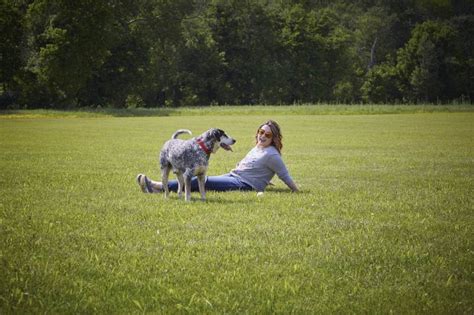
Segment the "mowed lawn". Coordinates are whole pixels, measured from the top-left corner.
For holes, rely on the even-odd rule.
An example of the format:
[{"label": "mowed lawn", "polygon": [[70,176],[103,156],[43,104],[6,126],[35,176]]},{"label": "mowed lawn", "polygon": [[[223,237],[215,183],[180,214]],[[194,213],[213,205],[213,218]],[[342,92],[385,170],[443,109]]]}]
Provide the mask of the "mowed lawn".
[{"label": "mowed lawn", "polygon": [[[109,314],[147,313],[269,313],[470,314],[474,312],[474,219],[473,204],[474,172],[474,112],[371,115],[231,115],[123,118],[96,117],[84,118],[57,117],[0,119],[0,313]],[[174,195],[167,201],[160,195],[142,194],[134,177],[141,172],[158,179],[157,155],[160,147],[177,128],[189,128],[197,135],[211,127],[219,127],[238,140],[232,152],[220,151],[211,158],[209,174],[222,174],[232,169],[254,144],[254,134],[258,125],[270,118],[277,120],[282,127],[284,138],[283,157],[293,177],[302,189],[302,193],[292,194],[279,179],[260,199],[254,192],[208,193],[208,202],[198,201],[198,194],[193,194],[195,201],[186,203]]]}]

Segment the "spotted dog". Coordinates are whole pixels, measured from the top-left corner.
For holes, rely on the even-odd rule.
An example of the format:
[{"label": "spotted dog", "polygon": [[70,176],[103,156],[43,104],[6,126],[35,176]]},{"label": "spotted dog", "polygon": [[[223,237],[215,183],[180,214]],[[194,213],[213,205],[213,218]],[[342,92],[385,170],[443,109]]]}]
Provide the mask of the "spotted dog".
[{"label": "spotted dog", "polygon": [[168,182],[169,174],[171,170],[176,174],[178,181],[178,197],[182,196],[183,186],[185,191],[185,201],[191,201],[191,178],[197,175],[201,199],[205,201],[205,178],[211,153],[215,153],[221,147],[226,150],[232,151],[231,146],[237,141],[227,135],[220,129],[212,128],[197,137],[187,140],[177,139],[178,135],[186,133],[192,135],[191,131],[184,129],[177,130],[172,136],[171,139],[166,142],[161,150],[159,159],[162,176],[162,181],[165,199],[169,196]]}]

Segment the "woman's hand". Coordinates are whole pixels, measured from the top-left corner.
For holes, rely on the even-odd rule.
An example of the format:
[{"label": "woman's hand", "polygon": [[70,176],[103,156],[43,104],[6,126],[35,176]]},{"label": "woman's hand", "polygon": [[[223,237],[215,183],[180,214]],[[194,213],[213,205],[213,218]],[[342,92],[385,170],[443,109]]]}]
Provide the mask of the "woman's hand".
[{"label": "woman's hand", "polygon": [[288,184],[288,186],[292,191],[293,192],[299,192],[299,189],[296,184],[292,181]]}]

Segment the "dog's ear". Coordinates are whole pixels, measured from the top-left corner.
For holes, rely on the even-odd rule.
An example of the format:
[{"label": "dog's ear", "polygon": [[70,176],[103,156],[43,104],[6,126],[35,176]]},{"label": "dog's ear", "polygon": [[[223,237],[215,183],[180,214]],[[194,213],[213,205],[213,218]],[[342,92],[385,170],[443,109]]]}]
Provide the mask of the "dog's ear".
[{"label": "dog's ear", "polygon": [[223,130],[219,129],[213,129],[211,133],[212,134],[210,135],[218,141],[220,141],[221,137],[226,134],[225,133]]}]

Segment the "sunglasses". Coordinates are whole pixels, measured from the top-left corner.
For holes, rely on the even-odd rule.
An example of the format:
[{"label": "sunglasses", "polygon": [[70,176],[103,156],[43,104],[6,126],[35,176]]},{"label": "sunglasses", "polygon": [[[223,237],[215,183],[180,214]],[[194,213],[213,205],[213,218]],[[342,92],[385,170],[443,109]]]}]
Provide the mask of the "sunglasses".
[{"label": "sunglasses", "polygon": [[258,133],[260,136],[265,135],[265,137],[270,138],[274,137],[272,136],[274,135],[270,132],[266,132],[266,131],[262,129],[259,129]]}]

